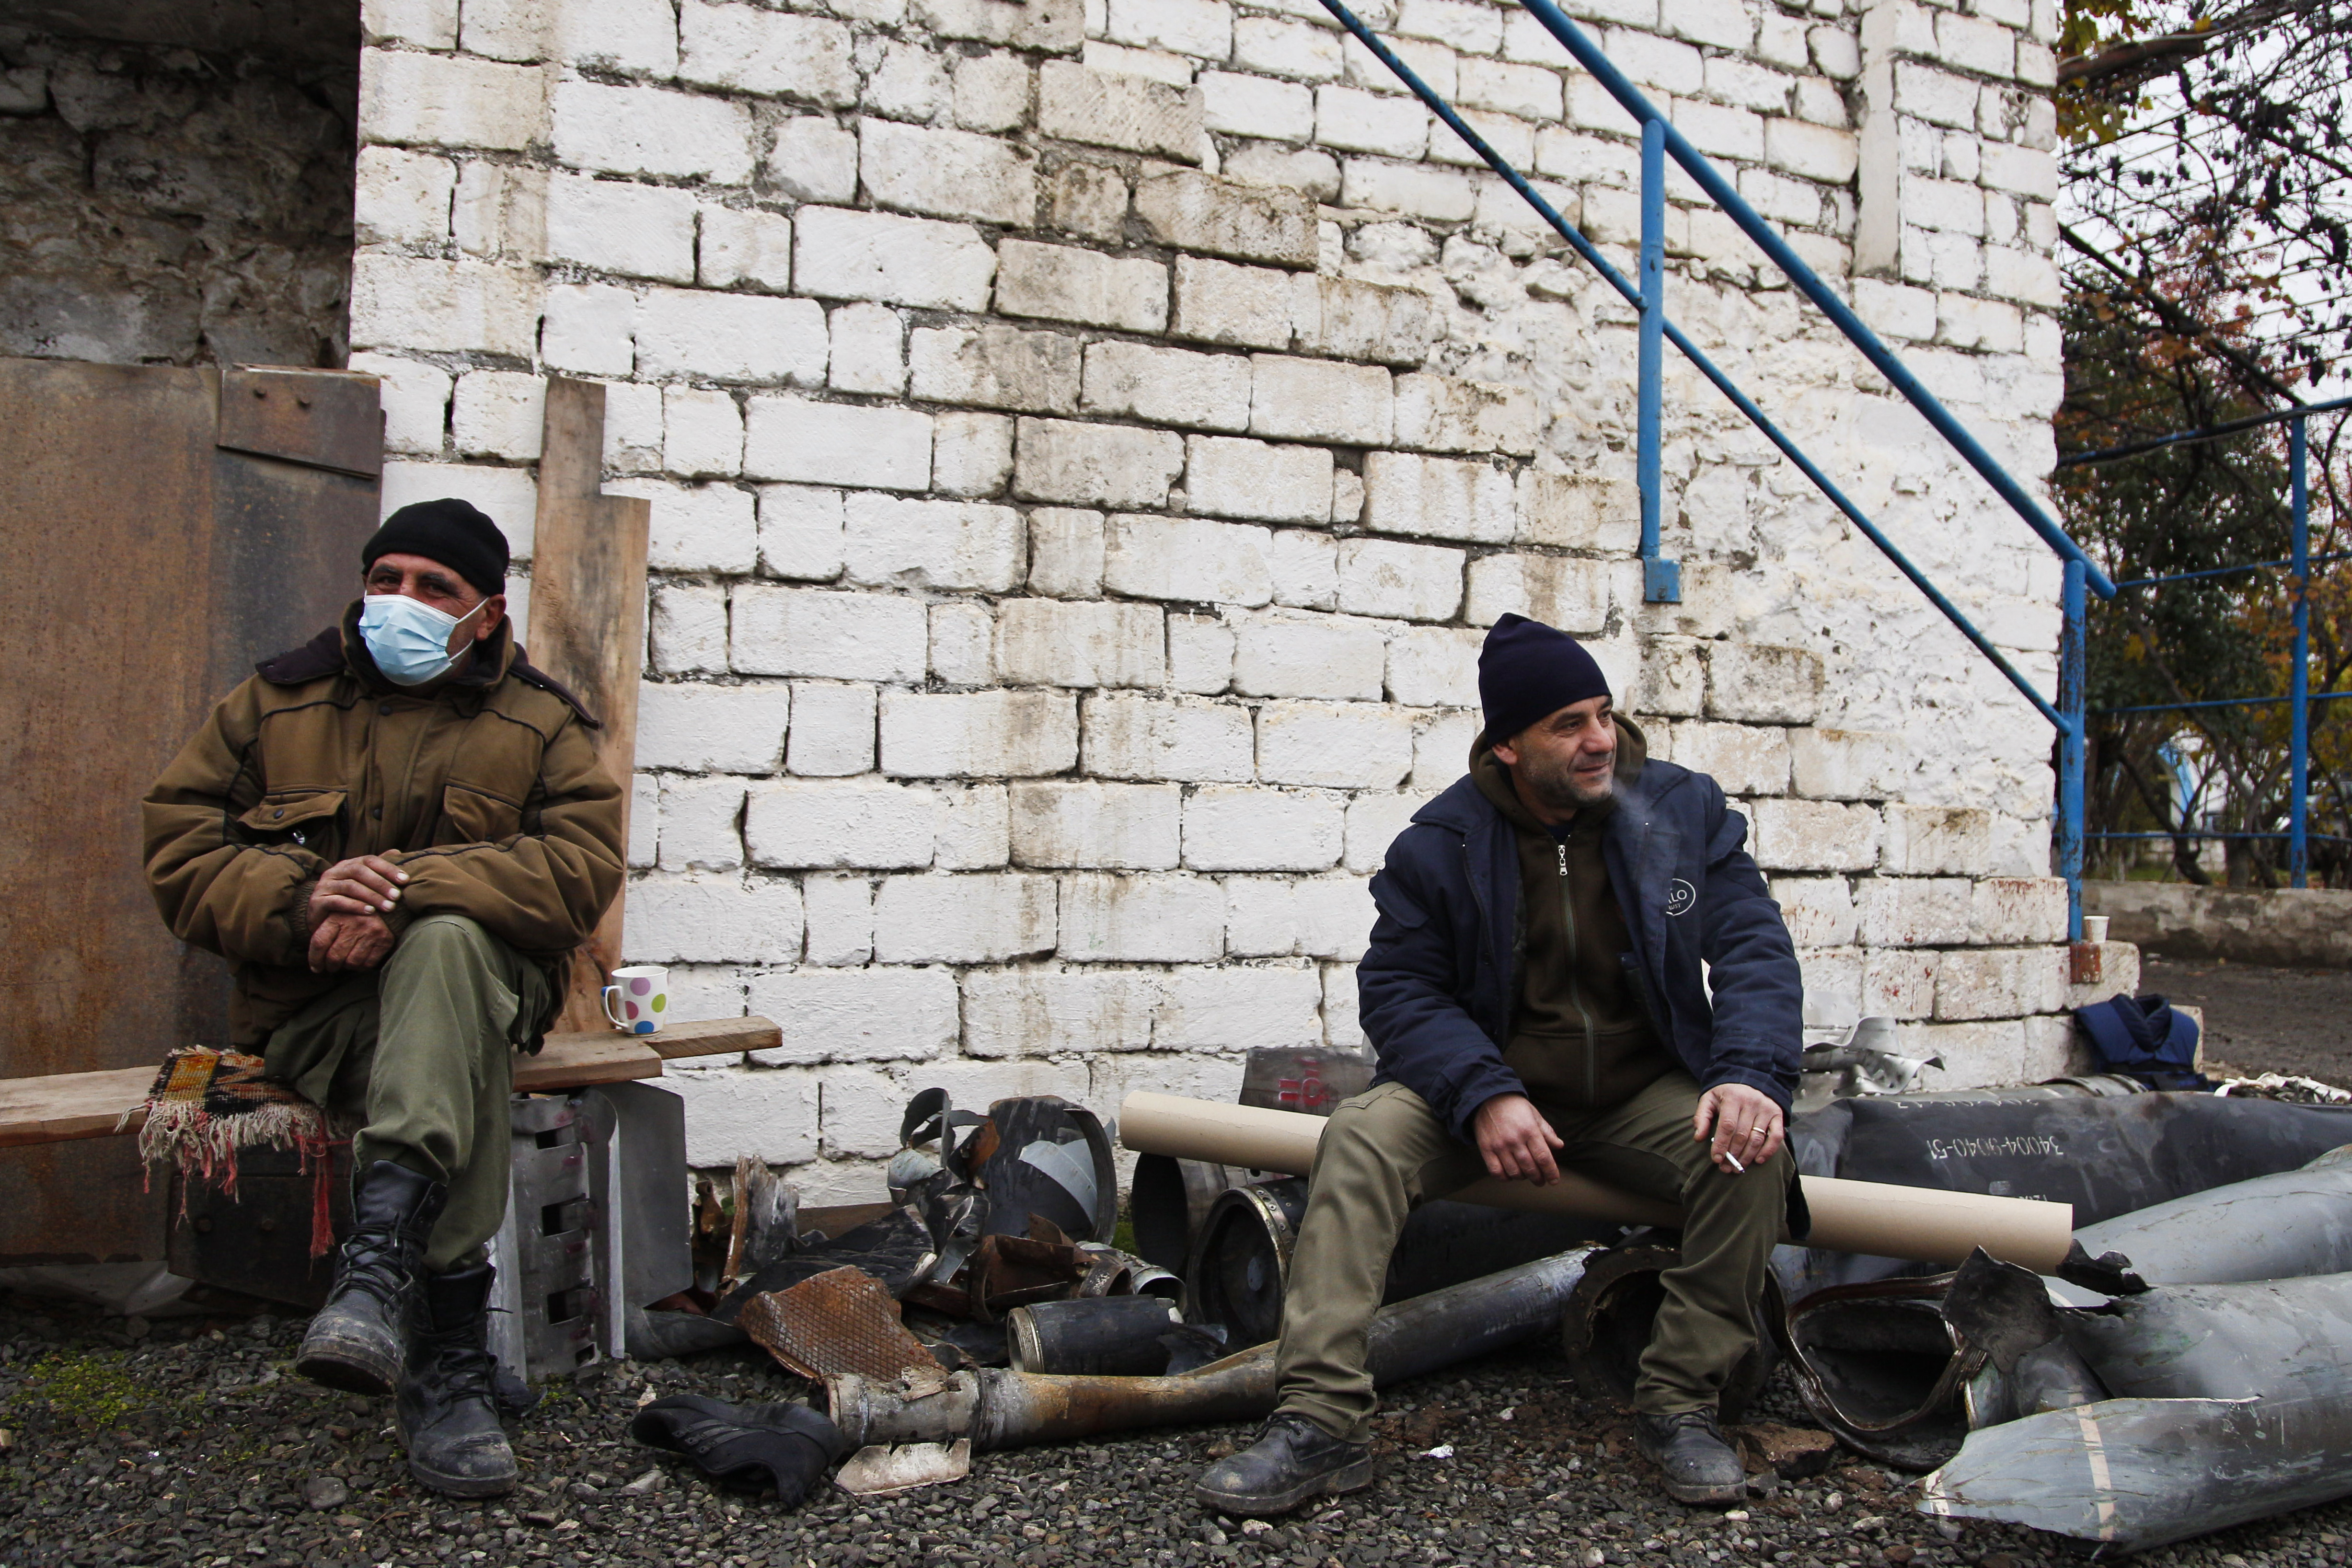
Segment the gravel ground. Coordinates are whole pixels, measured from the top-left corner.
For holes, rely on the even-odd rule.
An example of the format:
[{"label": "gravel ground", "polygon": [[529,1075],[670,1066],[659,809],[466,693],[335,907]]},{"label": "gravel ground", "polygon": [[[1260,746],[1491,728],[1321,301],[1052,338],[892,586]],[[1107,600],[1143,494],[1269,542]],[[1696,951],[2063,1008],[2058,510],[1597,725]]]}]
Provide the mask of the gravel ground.
[{"label": "gravel ground", "polygon": [[[1311,1568],[1520,1563],[1566,1568],[1783,1563],[1790,1568],[2040,1568],[2079,1560],[2073,1545],[2022,1531],[1970,1524],[1953,1541],[1910,1510],[1909,1479],[1855,1462],[1724,1513],[1665,1500],[1622,1419],[1575,1399],[1553,1346],[1532,1345],[1398,1389],[1383,1421],[1375,1488],[1267,1529],[1204,1512],[1190,1495],[1198,1469],[1251,1437],[1246,1427],[1195,1428],[980,1458],[964,1482],[866,1501],[827,1489],[799,1511],[710,1488],[688,1467],[627,1441],[627,1416],[649,1393],[698,1392],[736,1401],[808,1397],[811,1388],[754,1352],[719,1352],[682,1363],[611,1365],[574,1383],[552,1382],[540,1407],[514,1425],[526,1488],[488,1505],[440,1499],[410,1484],[392,1428],[391,1405],[315,1389],[289,1372],[302,1320],[268,1315],[124,1321],[0,1295],[0,1565],[58,1568],[373,1568],[379,1564],[645,1564],[666,1568],[1112,1564]],[[2352,1084],[2352,974],[2149,962],[2144,988],[2207,1007],[2209,1056],[2247,1071],[2277,1070]],[[2148,1553],[2149,1568],[2327,1568],[2347,1563],[2352,1501]],[[1775,1381],[1759,1415],[1805,1426],[1785,1381]]]},{"label": "gravel ground", "polygon": [[[390,1404],[318,1390],[289,1374],[300,1321],[269,1316],[124,1322],[0,1299],[0,1563],[263,1568],[392,1564],[655,1564],[677,1568],[832,1568],[835,1564],[1235,1564],[1242,1568],[1356,1568],[1356,1564],[1788,1565],[1791,1568],[2039,1568],[2077,1556],[2053,1539],[1974,1525],[1951,1541],[1908,1507],[1907,1479],[1850,1464],[1730,1512],[1685,1509],[1664,1500],[1622,1423],[1568,1394],[1560,1355],[1547,1343],[1504,1354],[1401,1388],[1383,1426],[1376,1488],[1270,1529],[1204,1513],[1190,1495],[1199,1468],[1250,1436],[1244,1427],[1199,1428],[983,1457],[964,1482],[865,1501],[829,1489],[798,1511],[709,1489],[690,1468],[628,1443],[625,1420],[648,1390],[756,1400],[804,1395],[808,1388],[752,1352],[718,1352],[687,1363],[613,1366],[577,1384],[557,1383],[517,1432],[527,1489],[488,1504],[441,1500],[409,1484],[390,1426]],[[2159,1568],[2312,1568],[2345,1563],[2350,1502],[2149,1554]],[[1777,1384],[1762,1414],[1801,1421]]]},{"label": "gravel ground", "polygon": [[2352,971],[2278,969],[2232,963],[2147,959],[2143,963],[2142,990],[2204,1007],[2207,1031],[2204,1043],[2209,1064],[2218,1062],[2253,1072],[2270,1071],[2310,1077],[2339,1086],[2352,1084]]}]

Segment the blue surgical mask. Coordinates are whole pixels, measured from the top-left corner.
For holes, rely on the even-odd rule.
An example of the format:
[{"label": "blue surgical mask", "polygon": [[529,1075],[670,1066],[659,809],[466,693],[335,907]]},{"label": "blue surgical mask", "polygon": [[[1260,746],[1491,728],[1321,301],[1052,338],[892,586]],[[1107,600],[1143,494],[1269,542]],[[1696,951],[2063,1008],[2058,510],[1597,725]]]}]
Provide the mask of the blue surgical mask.
[{"label": "blue surgical mask", "polygon": [[447,673],[456,661],[447,649],[452,637],[461,623],[478,614],[487,600],[462,617],[450,616],[405,595],[368,595],[363,599],[358,630],[378,669],[394,684],[417,687]]}]

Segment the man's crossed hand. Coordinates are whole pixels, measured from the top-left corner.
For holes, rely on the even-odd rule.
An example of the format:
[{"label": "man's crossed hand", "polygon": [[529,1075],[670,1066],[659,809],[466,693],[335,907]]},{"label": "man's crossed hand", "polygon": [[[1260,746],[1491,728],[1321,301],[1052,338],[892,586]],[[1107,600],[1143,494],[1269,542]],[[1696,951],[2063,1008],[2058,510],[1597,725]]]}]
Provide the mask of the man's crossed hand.
[{"label": "man's crossed hand", "polygon": [[309,966],[319,973],[378,967],[392,952],[396,939],[381,916],[394,908],[409,875],[387,859],[371,854],[334,863],[322,873],[310,898],[310,938],[308,955]]}]

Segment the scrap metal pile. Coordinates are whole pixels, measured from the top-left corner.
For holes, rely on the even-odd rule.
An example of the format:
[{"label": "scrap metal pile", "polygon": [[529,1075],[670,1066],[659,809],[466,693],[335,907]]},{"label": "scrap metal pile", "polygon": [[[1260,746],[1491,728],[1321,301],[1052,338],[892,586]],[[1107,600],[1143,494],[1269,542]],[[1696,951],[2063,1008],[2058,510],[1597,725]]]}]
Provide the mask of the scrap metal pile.
[{"label": "scrap metal pile", "polygon": [[[1918,1068],[1848,1039],[1790,1128],[1808,1187],[1921,1203],[2034,1198],[2073,1205],[2073,1237],[2007,1245],[2012,1262],[1949,1247],[1909,1246],[1910,1259],[1792,1244],[1780,1247],[1759,1316],[1759,1347],[1725,1389],[1723,1419],[1736,1423],[1780,1363],[1822,1427],[1859,1455],[1925,1476],[1919,1507],[1937,1515],[2019,1522],[2125,1551],[2154,1546],[2352,1492],[2352,1105],[2144,1089],[2127,1078],[2074,1079],[2017,1089],[1902,1094]],[[706,1193],[706,1230],[724,1245],[714,1291],[633,1315],[630,1349],[644,1357],[749,1341],[824,1388],[843,1487],[878,1495],[965,1474],[974,1453],[1143,1427],[1255,1419],[1274,1407],[1274,1344],[1307,1182],[1294,1175],[1147,1152],[1137,1162],[1127,1206],[1133,1252],[1112,1245],[1120,1213],[1110,1138],[1096,1115],[1050,1096],[1009,1100],[974,1114],[929,1089],[907,1107],[887,1213],[834,1236],[798,1234],[789,1190],[747,1161],[729,1205]],[[1676,1246],[1670,1227],[1442,1201],[1416,1210],[1395,1249],[1370,1357],[1382,1386],[1556,1331],[1586,1397],[1622,1406]],[[1320,1114],[1367,1082],[1369,1065],[1338,1053],[1269,1052],[1254,1057],[1241,1103]]]}]

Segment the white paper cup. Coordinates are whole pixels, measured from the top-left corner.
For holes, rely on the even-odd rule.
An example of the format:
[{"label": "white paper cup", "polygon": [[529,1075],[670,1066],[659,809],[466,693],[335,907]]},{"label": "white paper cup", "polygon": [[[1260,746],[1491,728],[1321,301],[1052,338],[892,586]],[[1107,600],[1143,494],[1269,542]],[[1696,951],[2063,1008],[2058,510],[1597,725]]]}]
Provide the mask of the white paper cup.
[{"label": "white paper cup", "polygon": [[2088,942],[2100,943],[2107,941],[2110,917],[2103,915],[2084,915],[2083,919],[2083,940]]}]

